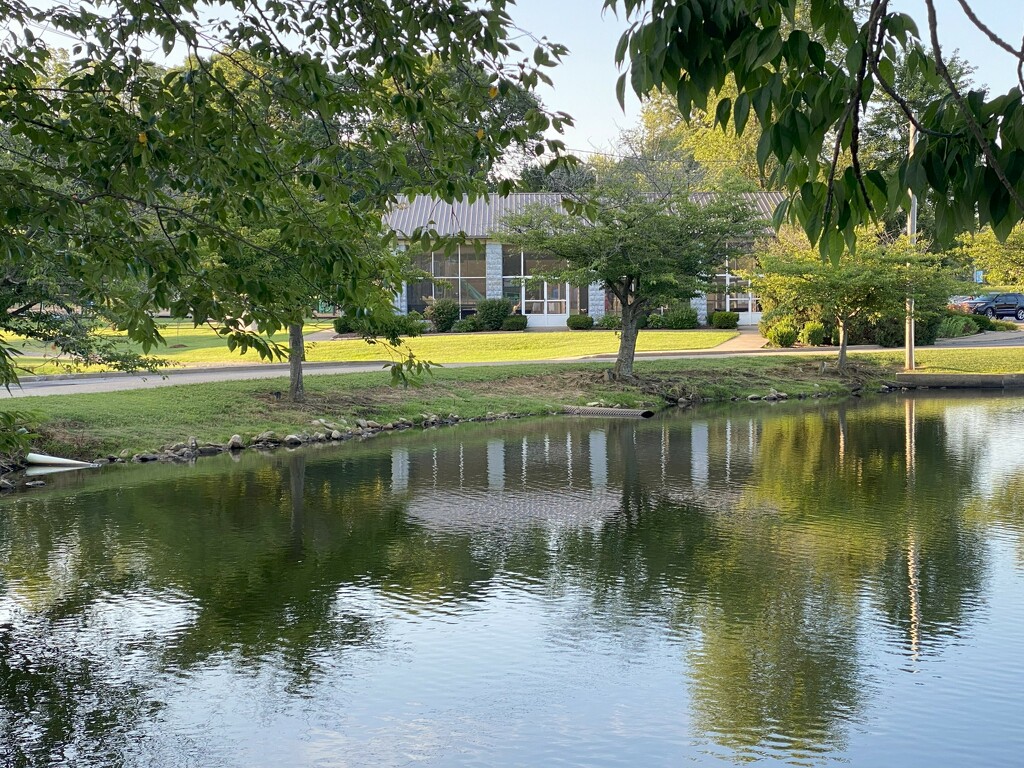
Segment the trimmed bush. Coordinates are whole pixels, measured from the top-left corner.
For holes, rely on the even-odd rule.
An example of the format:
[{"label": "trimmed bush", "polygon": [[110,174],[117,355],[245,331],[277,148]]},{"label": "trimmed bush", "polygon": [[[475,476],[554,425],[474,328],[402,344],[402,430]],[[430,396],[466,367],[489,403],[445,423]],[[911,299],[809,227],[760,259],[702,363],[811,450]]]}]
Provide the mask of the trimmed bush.
[{"label": "trimmed bush", "polygon": [[716,311],[709,318],[711,326],[716,329],[733,329],[738,328],[739,314],[734,312]]},{"label": "trimmed bush", "polygon": [[512,315],[505,318],[501,326],[501,330],[506,331],[522,331],[526,330],[529,321],[525,315]]},{"label": "trimmed bush", "polygon": [[440,333],[444,333],[450,331],[459,319],[461,313],[459,304],[455,301],[451,299],[437,299],[426,311],[426,318],[431,321],[435,330]]},{"label": "trimmed bush", "polygon": [[335,333],[339,334],[346,334],[354,332],[352,321],[352,318],[346,315],[341,315],[341,316],[334,318],[332,322]]},{"label": "trimmed bush", "polygon": [[795,325],[789,322],[778,322],[770,328],[766,336],[769,341],[774,347],[787,348],[791,347],[796,343],[799,333]]},{"label": "trimmed bush", "polygon": [[465,333],[478,332],[483,330],[482,323],[476,315],[471,315],[457,321],[451,326],[451,331],[457,333]]},{"label": "trimmed bush", "polygon": [[1000,320],[996,320],[994,321],[990,321],[992,324],[992,330],[1013,331],[1019,330],[1020,326],[1013,322]]},{"label": "trimmed bush", "polygon": [[942,318],[938,328],[938,338],[955,338],[977,334],[979,330],[978,326],[971,317],[960,313],[951,313]]},{"label": "trimmed bush", "polygon": [[512,315],[513,305],[509,299],[486,299],[478,301],[476,315],[479,319],[483,329],[494,331],[501,329],[504,320]]},{"label": "trimmed bush", "polygon": [[588,315],[578,314],[576,315],[570,315],[565,324],[572,330],[591,330],[594,326],[594,319]]},{"label": "trimmed bush", "polygon": [[621,316],[617,315],[606,314],[599,319],[596,323],[597,327],[607,330],[620,330],[622,323]]},{"label": "trimmed bush", "polygon": [[821,346],[824,341],[826,333],[824,325],[820,322],[814,321],[809,321],[804,324],[800,332],[799,337],[800,342],[807,346]]}]

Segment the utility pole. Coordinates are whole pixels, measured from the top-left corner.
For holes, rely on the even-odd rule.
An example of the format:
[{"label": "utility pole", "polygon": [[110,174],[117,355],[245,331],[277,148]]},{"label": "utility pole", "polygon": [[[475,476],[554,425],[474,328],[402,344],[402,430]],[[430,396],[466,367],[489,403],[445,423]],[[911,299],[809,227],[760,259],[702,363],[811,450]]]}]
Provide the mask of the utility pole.
[{"label": "utility pole", "polygon": [[[915,358],[915,322],[914,318],[915,302],[909,282],[909,262],[908,265],[908,292],[906,300],[905,339],[905,371],[914,371],[916,367]],[[912,248],[916,247],[917,237],[917,225],[918,203],[916,195],[911,191],[910,207],[908,215],[907,231],[909,242]],[[909,144],[909,157],[913,154],[916,144],[917,134],[915,125],[911,122],[909,131],[910,135]]]}]

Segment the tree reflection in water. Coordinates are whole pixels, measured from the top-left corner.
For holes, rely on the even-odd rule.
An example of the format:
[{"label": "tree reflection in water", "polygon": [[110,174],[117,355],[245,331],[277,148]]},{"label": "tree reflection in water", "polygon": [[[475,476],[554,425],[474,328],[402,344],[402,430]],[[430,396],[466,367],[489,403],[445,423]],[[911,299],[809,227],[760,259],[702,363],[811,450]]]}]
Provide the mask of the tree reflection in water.
[{"label": "tree reflection in water", "polygon": [[84,765],[117,765],[139,729],[159,716],[163,681],[227,663],[250,674],[264,666],[288,675],[287,690],[297,696],[338,675],[347,655],[357,650],[386,654],[400,615],[465,617],[487,607],[510,587],[533,596],[536,616],[552,615],[571,597],[574,621],[594,631],[666,633],[681,651],[674,674],[689,692],[694,744],[714,742],[740,760],[778,751],[797,759],[843,749],[848,725],[865,707],[866,627],[877,627],[912,659],[940,653],[949,638],[962,634],[982,600],[987,560],[985,526],[997,523],[1021,532],[1021,473],[1010,476],[981,504],[973,480],[984,452],[962,452],[951,462],[944,401],[886,402],[764,410],[640,422],[552,420],[406,436],[328,451],[303,451],[174,471],[105,473],[94,484],[16,499],[0,520],[0,609],[11,613],[12,626],[0,631],[0,750],[24,766],[77,759]]}]

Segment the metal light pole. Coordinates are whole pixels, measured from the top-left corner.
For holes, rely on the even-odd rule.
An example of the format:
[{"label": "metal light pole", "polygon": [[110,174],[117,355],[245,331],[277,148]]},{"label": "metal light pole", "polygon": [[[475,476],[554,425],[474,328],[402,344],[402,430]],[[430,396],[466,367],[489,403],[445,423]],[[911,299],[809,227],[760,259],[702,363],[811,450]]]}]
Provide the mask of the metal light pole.
[{"label": "metal light pole", "polygon": [[[905,371],[912,371],[916,369],[915,358],[915,322],[914,318],[915,302],[909,286],[909,270],[910,264],[908,263],[908,294],[906,300],[905,340]],[[911,191],[910,209],[908,215],[907,232],[909,241],[912,248],[917,244],[917,225],[918,203],[916,195]],[[915,124],[910,123],[909,156],[913,154],[916,143],[917,135]]]}]

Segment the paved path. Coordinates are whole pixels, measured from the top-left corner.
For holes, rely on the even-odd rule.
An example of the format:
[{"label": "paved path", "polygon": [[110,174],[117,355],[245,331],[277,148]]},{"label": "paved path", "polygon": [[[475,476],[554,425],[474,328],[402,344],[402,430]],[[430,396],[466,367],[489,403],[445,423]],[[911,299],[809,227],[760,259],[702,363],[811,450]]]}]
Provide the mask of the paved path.
[{"label": "paved path", "polygon": [[[256,364],[181,369],[169,371],[162,375],[92,374],[46,377],[24,377],[21,387],[11,387],[10,397],[20,397],[64,394],[99,393],[221,381],[279,379],[288,375],[288,364]],[[765,349],[766,340],[754,329],[742,329],[739,335],[713,349],[678,352],[637,353],[636,360],[708,358],[756,355],[826,355],[830,348]],[[1024,347],[1024,332],[989,332],[966,338],[941,340],[938,346],[945,348]],[[307,363],[304,368],[306,376],[381,371],[384,361],[373,362]],[[613,361],[615,356],[611,354],[580,358],[490,363],[462,363],[445,365],[449,368],[543,364],[547,363]],[[884,348],[876,346],[850,347],[850,353],[879,351]]]}]

